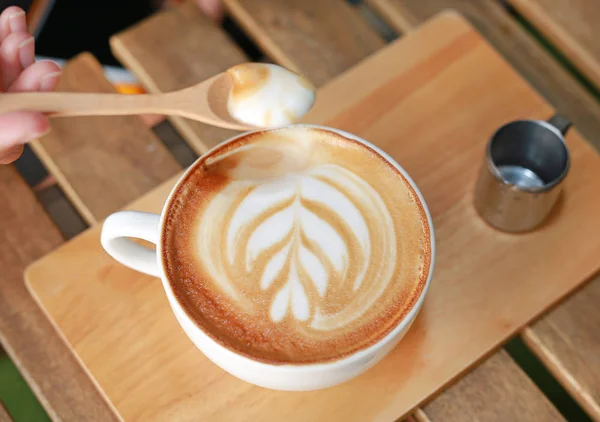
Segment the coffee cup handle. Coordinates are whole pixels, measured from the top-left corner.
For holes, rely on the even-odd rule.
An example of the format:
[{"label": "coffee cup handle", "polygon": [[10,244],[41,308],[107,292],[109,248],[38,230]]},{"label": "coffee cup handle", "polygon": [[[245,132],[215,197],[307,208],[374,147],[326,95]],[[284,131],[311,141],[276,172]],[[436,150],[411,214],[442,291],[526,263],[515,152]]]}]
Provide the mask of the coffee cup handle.
[{"label": "coffee cup handle", "polygon": [[122,211],[110,215],[103,224],[101,236],[101,244],[107,253],[119,262],[137,271],[160,278],[161,272],[158,263],[156,251],[133,242],[129,238],[138,238],[157,244],[159,240],[159,233],[160,215],[136,211]]}]

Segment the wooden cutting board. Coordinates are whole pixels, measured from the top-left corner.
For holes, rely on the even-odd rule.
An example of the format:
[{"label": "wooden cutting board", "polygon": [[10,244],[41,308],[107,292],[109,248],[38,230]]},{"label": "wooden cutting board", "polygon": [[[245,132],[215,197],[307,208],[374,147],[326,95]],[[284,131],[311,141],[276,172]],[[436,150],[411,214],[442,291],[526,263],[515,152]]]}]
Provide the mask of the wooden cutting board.
[{"label": "wooden cutting board", "polygon": [[[572,169],[566,180],[562,200],[547,225],[532,234],[509,235],[492,230],[476,216],[472,204],[473,186],[488,138],[499,125],[516,118],[549,118],[553,111],[460,16],[444,13],[342,75],[321,90],[317,104],[309,119],[353,132],[379,145],[403,165],[420,187],[432,213],[438,242],[434,279],[422,312],[405,339],[382,363],[350,382],[323,391],[296,393],[272,391],[247,384],[217,368],[191,344],[173,317],[159,281],[120,266],[102,251],[99,240],[100,227],[94,227],[30,267],[25,277],[33,294],[123,419],[197,421],[217,420],[288,421],[394,421],[446,385],[595,272],[600,264],[600,158],[574,129],[566,136],[572,155]],[[131,208],[159,212],[174,179],[134,203]]]}]

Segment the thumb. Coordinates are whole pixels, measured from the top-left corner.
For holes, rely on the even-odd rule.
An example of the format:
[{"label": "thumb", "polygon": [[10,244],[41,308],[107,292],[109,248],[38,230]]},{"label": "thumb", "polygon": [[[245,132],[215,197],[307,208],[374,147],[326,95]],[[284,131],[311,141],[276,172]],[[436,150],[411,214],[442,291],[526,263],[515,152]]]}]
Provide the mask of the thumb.
[{"label": "thumb", "polygon": [[41,113],[24,111],[15,112],[0,114],[0,164],[7,164],[17,159],[20,155],[24,144],[43,135],[48,132],[50,128],[48,118]]}]

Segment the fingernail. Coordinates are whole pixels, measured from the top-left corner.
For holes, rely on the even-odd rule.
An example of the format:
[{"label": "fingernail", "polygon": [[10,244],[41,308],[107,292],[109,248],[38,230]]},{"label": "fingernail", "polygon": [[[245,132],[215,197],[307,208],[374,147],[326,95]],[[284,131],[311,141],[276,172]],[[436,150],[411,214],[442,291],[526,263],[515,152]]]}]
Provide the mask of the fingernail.
[{"label": "fingernail", "polygon": [[17,19],[25,15],[25,11],[18,11],[20,12],[16,12],[9,17],[9,25],[12,33],[13,32],[20,32],[25,31],[27,30],[26,25],[27,24],[22,20]]},{"label": "fingernail", "polygon": [[24,48],[34,43],[34,37],[29,37],[29,38],[21,42],[18,47],[20,51],[19,54],[20,61],[23,68],[26,68],[33,64],[35,61],[34,53],[32,51],[28,51]]},{"label": "fingernail", "polygon": [[63,72],[54,72],[46,75],[41,78],[40,83],[40,90],[43,91],[50,91],[54,89],[62,73]]}]

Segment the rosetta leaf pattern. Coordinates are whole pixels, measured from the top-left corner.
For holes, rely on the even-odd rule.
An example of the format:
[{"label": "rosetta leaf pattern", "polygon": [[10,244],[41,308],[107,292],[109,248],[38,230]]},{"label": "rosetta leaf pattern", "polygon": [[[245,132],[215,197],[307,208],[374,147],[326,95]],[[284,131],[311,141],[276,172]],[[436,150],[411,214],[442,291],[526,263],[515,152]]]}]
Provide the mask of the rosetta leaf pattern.
[{"label": "rosetta leaf pattern", "polygon": [[[319,298],[324,297],[333,278],[345,279],[349,258],[349,241],[330,221],[339,221],[343,226],[357,229],[360,233],[352,233],[357,237],[362,237],[361,245],[368,246],[368,231],[366,222],[352,201],[332,185],[310,173],[305,175],[291,175],[282,180],[261,185],[250,192],[239,205],[233,214],[232,219],[241,223],[231,225],[228,235],[228,257],[231,264],[238,258],[240,249],[245,257],[246,271],[261,271],[260,286],[264,291],[272,288],[276,279],[282,280],[273,296],[269,315],[273,321],[278,322],[288,315],[300,321],[307,321],[317,304],[311,302],[317,298],[310,296],[309,291],[316,292]],[[239,244],[245,239],[243,235],[246,224],[257,220],[261,222],[254,227],[244,246]],[[266,253],[270,253],[266,264],[259,270],[254,264]],[[314,207],[324,212],[332,217],[326,220],[315,212]]]},{"label": "rosetta leaf pattern", "polygon": [[198,253],[212,278],[228,296],[249,313],[259,312],[274,323],[286,321],[303,324],[317,330],[335,330],[364,314],[378,299],[392,280],[396,251],[396,237],[391,216],[380,195],[363,178],[336,164],[324,164],[268,181],[233,181],[210,202],[202,217],[198,233]]}]

